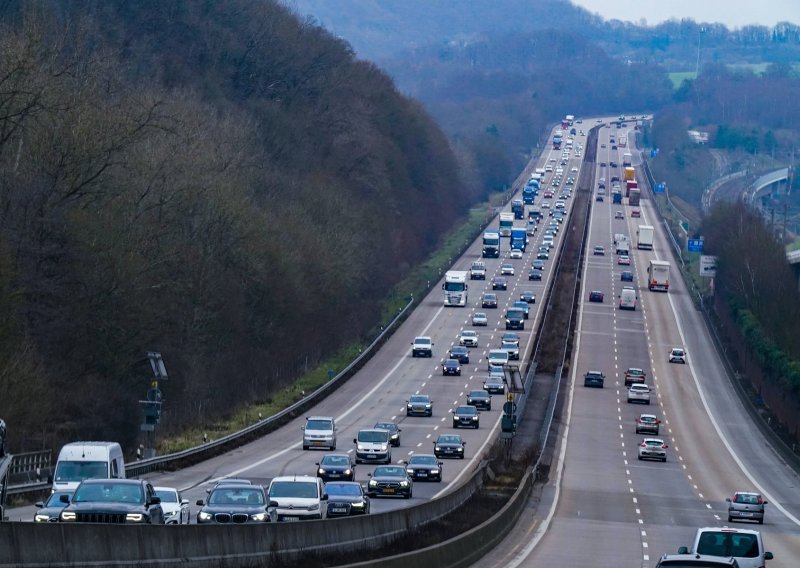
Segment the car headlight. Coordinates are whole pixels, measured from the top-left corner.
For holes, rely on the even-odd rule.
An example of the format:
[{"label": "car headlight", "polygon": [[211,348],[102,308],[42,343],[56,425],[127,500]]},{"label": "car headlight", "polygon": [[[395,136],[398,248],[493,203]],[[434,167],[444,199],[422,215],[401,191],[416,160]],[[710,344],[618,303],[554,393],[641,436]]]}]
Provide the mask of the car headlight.
[{"label": "car headlight", "polygon": [[403,487],[407,487],[409,485],[408,481],[403,480],[403,481],[400,482],[400,486]]},{"label": "car headlight", "polygon": [[65,511],[60,514],[60,520],[63,522],[76,521],[76,513],[74,512],[69,512]]},{"label": "car headlight", "polygon": [[369,487],[375,487],[378,485],[377,481],[373,480],[370,480],[368,484]]},{"label": "car headlight", "polygon": [[49,515],[45,514],[36,514],[34,520],[36,522],[49,522],[50,518]]},{"label": "car headlight", "polygon": [[409,475],[414,474],[415,470],[410,468],[407,468],[407,472]]},{"label": "car headlight", "polygon": [[357,445],[357,451],[363,451],[364,449],[365,448],[361,445]]},{"label": "car headlight", "polygon": [[358,501],[360,502],[355,502],[351,503],[351,507],[354,508],[364,508],[366,505],[366,503],[362,501]]},{"label": "car headlight", "polygon": [[410,408],[408,409],[412,408],[412,404],[411,403],[407,403],[407,408]]},{"label": "car headlight", "polygon": [[198,513],[197,517],[199,521],[207,521],[212,519],[212,514],[205,512],[202,511]]},{"label": "car headlight", "polygon": [[381,447],[381,451],[386,451],[388,447],[388,445],[386,444],[382,444]]},{"label": "car headlight", "polygon": [[441,449],[440,447],[436,446],[435,449],[435,451],[440,451]]},{"label": "car headlight", "polygon": [[425,407],[426,409],[430,409],[431,408],[431,404],[426,404]]},{"label": "car headlight", "polygon": [[126,515],[126,522],[142,522],[144,519],[144,515],[140,513],[129,513],[127,514]]},{"label": "car headlight", "polygon": [[320,504],[318,503],[314,503],[316,504],[309,505],[307,508],[307,510],[312,511],[317,510],[320,508]]},{"label": "car headlight", "polygon": [[437,474],[439,473],[439,469],[438,469],[435,468],[430,470],[431,474]]},{"label": "car headlight", "polygon": [[166,516],[174,517],[179,515],[181,511],[180,510],[176,510],[171,512],[166,513]]},{"label": "car headlight", "polygon": [[458,451],[459,452],[463,452],[463,447],[459,447],[455,449]]},{"label": "car headlight", "polygon": [[251,514],[250,518],[255,521],[262,522],[266,520],[267,518],[267,514],[268,513],[264,512],[263,513]]},{"label": "car headlight", "polygon": [[326,470],[322,468],[319,468],[318,470],[318,474],[320,475],[324,475],[326,472]]}]

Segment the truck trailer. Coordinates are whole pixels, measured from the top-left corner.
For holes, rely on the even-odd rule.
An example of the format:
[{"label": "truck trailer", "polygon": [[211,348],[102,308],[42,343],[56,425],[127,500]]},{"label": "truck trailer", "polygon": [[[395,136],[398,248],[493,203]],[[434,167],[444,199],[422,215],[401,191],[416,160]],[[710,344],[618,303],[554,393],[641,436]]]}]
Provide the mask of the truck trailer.
[{"label": "truck trailer", "polygon": [[629,206],[639,206],[640,202],[640,190],[637,188],[633,188],[629,190]]},{"label": "truck trailer", "polygon": [[511,241],[510,245],[512,249],[518,249],[525,252],[528,240],[527,231],[525,227],[513,227],[511,231]]},{"label": "truck trailer", "polygon": [[637,233],[638,237],[637,244],[637,249],[649,250],[653,250],[654,231],[654,227],[647,225],[639,225]]},{"label": "truck trailer", "polygon": [[651,260],[647,269],[648,277],[648,290],[653,291],[662,290],[668,293],[669,285],[669,278],[670,264],[668,261],[656,260]]},{"label": "truck trailer", "polygon": [[513,225],[514,219],[514,213],[510,212],[501,212],[499,218],[499,232],[501,237],[510,237],[511,229]]},{"label": "truck trailer", "polygon": [[500,233],[497,231],[486,231],[483,236],[483,241],[482,256],[485,258],[499,258],[500,254]]}]

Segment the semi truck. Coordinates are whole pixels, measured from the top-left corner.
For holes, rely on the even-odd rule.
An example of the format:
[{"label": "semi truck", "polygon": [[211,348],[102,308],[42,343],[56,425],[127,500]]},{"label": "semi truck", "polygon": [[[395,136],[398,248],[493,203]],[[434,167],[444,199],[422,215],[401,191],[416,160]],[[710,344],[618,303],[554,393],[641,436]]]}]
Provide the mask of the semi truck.
[{"label": "semi truck", "polygon": [[[536,193],[536,189],[532,186],[528,185],[528,186],[524,187],[522,192],[523,198],[523,203],[526,205],[533,205],[535,200]],[[538,188],[538,184],[534,187]]]},{"label": "semi truck", "polygon": [[628,166],[624,168],[624,178],[622,178],[626,181],[635,180],[635,168],[631,166]]},{"label": "semi truck", "polygon": [[627,152],[623,154],[623,167],[627,167],[632,166],[632,153],[628,152]]},{"label": "semi truck", "polygon": [[669,278],[670,264],[668,261],[656,260],[650,260],[650,262],[647,270],[648,276],[648,290],[653,291],[662,290],[668,293],[669,283]]},{"label": "semi truck", "polygon": [[613,190],[612,193],[612,200],[613,204],[622,204],[622,195],[621,191],[617,190]]},{"label": "semi truck", "polygon": [[557,150],[561,148],[562,140],[562,135],[561,131],[557,131],[554,136],[553,139],[553,149]]},{"label": "semi truck", "polygon": [[638,249],[647,250],[653,250],[654,231],[654,227],[647,225],[639,225],[637,233],[638,237],[637,246]]},{"label": "semi truck", "polygon": [[630,190],[635,189],[633,188],[638,188],[638,182],[634,179],[630,180],[626,180],[625,182],[626,192],[625,190],[626,197],[630,197]]},{"label": "semi truck", "polygon": [[525,227],[513,227],[511,231],[511,241],[510,245],[512,249],[518,249],[525,252],[528,240],[527,231]]},{"label": "semi truck", "polygon": [[499,258],[500,254],[500,233],[496,231],[486,231],[483,236],[483,241],[482,256],[485,258]]},{"label": "semi truck", "polygon": [[637,188],[631,188],[629,191],[629,206],[639,206],[640,202],[640,190]]},{"label": "semi truck", "polygon": [[625,135],[621,135],[618,139],[618,146],[622,148],[626,147],[627,145],[627,138]]},{"label": "semi truck", "polygon": [[515,219],[520,220],[524,219],[524,201],[521,199],[516,199],[512,201],[512,211]]},{"label": "semi truck", "polygon": [[468,287],[467,283],[468,271],[448,271],[445,275],[445,282],[441,285],[444,292],[444,306],[449,307],[464,307],[467,305]]},{"label": "semi truck", "polygon": [[514,219],[514,213],[510,212],[501,212],[499,218],[499,232],[501,237],[510,237],[511,229],[513,225]]}]

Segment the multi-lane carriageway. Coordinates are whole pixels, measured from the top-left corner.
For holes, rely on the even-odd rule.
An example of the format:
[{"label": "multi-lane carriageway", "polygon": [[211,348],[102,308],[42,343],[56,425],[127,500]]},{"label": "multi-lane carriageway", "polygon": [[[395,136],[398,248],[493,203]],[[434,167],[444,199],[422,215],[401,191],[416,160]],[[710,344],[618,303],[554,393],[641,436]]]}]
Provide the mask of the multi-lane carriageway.
[{"label": "multi-lane carriageway", "polygon": [[[586,258],[572,381],[566,407],[569,419],[560,427],[558,461],[537,510],[531,506],[504,544],[480,563],[489,566],[652,566],[660,554],[688,544],[697,526],[724,524],[724,499],[738,489],[762,490],[770,502],[763,532],[767,549],[776,554],[769,567],[800,566],[800,478],[779,458],[752,423],[730,387],[722,365],[683,284],[673,268],[670,294],[651,293],[642,285],[649,258],[670,259],[668,242],[648,200],[644,199],[641,220],[628,217],[629,207],[593,202],[588,246],[604,244],[607,256]],[[502,310],[524,290],[533,290],[541,299],[555,260],[546,261],[545,282],[528,282],[527,274],[542,234],[538,232],[523,260],[507,260],[507,245],[500,260],[487,259],[488,277],[498,274],[500,263],[513,262],[516,270],[497,310],[480,310],[478,301],[491,282],[471,281],[469,308],[443,308],[441,290],[435,288],[373,359],[361,371],[308,414],[332,415],[338,420],[338,451],[353,451],[352,439],[358,429],[389,418],[401,423],[403,444],[392,453],[395,462],[414,452],[431,452],[433,439],[441,432],[451,432],[449,409],[464,402],[467,391],[481,387],[486,371],[486,354],[503,333]],[[154,484],[178,486],[191,502],[203,497],[210,483],[222,477],[239,476],[265,483],[273,476],[291,473],[314,475],[315,463],[325,452],[301,450],[301,418],[249,445],[184,470],[152,476]],[[416,484],[413,500],[373,500],[373,513],[413,505],[441,494],[462,480],[477,463],[477,457],[498,432],[501,405],[496,400],[492,411],[481,413],[481,430],[459,430],[467,443],[466,459],[445,461],[442,484]],[[632,267],[640,304],[636,312],[620,312],[614,303],[622,285],[611,245],[612,233],[625,232],[633,237],[638,223],[656,225],[655,251],[632,251]],[[443,377],[438,364],[477,310],[489,312],[489,327],[477,328],[482,339],[462,377]],[[653,411],[663,419],[662,434],[670,445],[667,463],[637,461],[633,419],[644,411]],[[651,407],[626,404],[621,375],[628,366],[644,367],[655,390]],[[435,402],[433,418],[405,418],[404,404],[409,394],[429,393]],[[415,335],[430,334],[436,343],[434,359],[411,359],[410,344]],[[589,369],[601,368],[607,376],[606,389],[583,389],[581,377]],[[688,366],[668,365],[667,349],[684,344],[690,353]],[[622,161],[608,142],[609,128],[602,128],[600,140],[608,145],[598,149],[598,161]],[[522,335],[523,348],[528,347],[542,308],[537,301]],[[470,246],[453,268],[466,270],[480,254],[480,239]],[[8,510],[11,520],[31,520],[32,508]],[[605,290],[606,302],[588,304],[588,292],[594,289]],[[560,152],[547,151],[529,170],[560,156]],[[372,468],[363,464],[357,468],[357,480],[365,481]],[[565,167],[565,178],[572,167],[581,168],[581,161],[572,156]],[[627,212],[624,220],[613,219],[616,209]],[[611,178],[611,171],[596,171],[595,177]]]},{"label": "multi-lane carriageway", "polygon": [[[593,201],[588,246],[605,245],[606,255],[585,257],[576,346],[566,411],[568,419],[559,432],[558,464],[542,494],[538,509],[524,516],[504,543],[480,562],[479,566],[602,566],[653,567],[662,553],[675,553],[680,545],[689,545],[697,527],[726,525],[763,531],[765,547],[776,555],[767,567],[800,567],[800,477],[773,450],[750,419],[728,381],[724,369],[683,282],[673,266],[670,293],[647,291],[646,270],[649,259],[671,260],[670,245],[649,199],[642,201],[642,219],[631,219],[629,207]],[[643,436],[635,434],[634,419],[642,412],[656,413],[662,420],[661,435],[669,444],[667,463],[637,460],[637,445]],[[763,491],[769,502],[765,524],[727,523],[725,498],[737,490]],[[617,265],[612,245],[613,233],[626,233],[634,239],[639,223],[657,227],[654,251],[631,250],[632,267]],[[642,367],[648,371],[648,382],[654,389],[650,406],[627,404],[623,373],[628,367]],[[620,271],[632,269],[640,302],[637,311],[619,311],[616,301],[622,285]],[[622,161],[607,139],[619,130],[601,128],[597,162]],[[588,369],[602,369],[607,376],[605,389],[584,389],[582,375]],[[688,365],[668,364],[667,353],[672,346],[686,346],[689,356]],[[604,290],[605,303],[588,303],[589,290]],[[596,178],[614,175],[598,165]],[[623,220],[613,218],[617,210],[626,212]]]}]

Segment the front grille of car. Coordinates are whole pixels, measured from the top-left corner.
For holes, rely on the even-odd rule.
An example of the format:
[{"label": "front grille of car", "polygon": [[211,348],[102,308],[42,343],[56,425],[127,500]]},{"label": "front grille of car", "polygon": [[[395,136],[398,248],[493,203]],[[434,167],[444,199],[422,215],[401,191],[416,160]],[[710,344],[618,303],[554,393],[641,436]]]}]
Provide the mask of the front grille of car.
[{"label": "front grille of car", "polygon": [[378,488],[382,490],[387,489],[394,489],[395,491],[399,491],[401,486],[398,482],[378,482]]},{"label": "front grille of car", "polygon": [[126,519],[126,513],[82,513],[78,512],[76,517],[78,522],[89,523],[124,524]]}]

